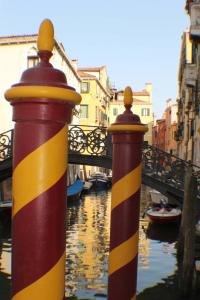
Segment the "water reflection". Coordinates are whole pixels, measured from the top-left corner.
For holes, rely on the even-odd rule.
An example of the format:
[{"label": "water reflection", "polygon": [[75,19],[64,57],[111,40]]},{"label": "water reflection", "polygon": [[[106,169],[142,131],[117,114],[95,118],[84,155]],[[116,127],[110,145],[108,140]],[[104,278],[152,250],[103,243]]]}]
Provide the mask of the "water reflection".
[{"label": "water reflection", "polygon": [[138,274],[137,293],[142,292],[145,288],[150,287],[156,285],[161,282],[165,282],[163,278],[173,274],[176,270],[176,250],[175,243],[177,239],[178,235],[178,226],[174,224],[163,225],[152,223],[150,223],[146,220],[140,220],[140,236],[139,251],[138,270]]},{"label": "water reflection", "polygon": [[[79,202],[71,204],[68,208],[67,213],[66,260],[66,296],[75,296],[79,299],[106,299],[107,292],[108,268],[107,264],[109,251],[110,217],[111,191],[105,191],[103,192],[93,193],[86,195]],[[139,232],[140,234],[137,293],[139,294],[147,288],[156,285],[175,272],[176,267],[175,246],[175,242],[177,238],[178,228],[175,226],[166,226],[162,227],[149,223],[147,219],[142,218],[145,203],[142,200],[142,207]],[[10,299],[9,295],[10,287],[10,275],[11,247],[10,228],[9,224],[4,224],[0,226],[0,300],[6,300]]]},{"label": "water reflection", "polygon": [[[100,192],[97,194],[93,193],[84,197],[81,202],[76,208],[76,213],[74,213],[74,207],[69,207],[68,210],[67,236],[66,247],[67,256],[66,261],[66,296],[73,295],[80,297],[86,297],[90,299],[94,298],[94,294],[97,293],[105,294],[107,289],[107,261],[109,249],[110,216],[110,192]],[[74,222],[74,215],[76,219]]]}]

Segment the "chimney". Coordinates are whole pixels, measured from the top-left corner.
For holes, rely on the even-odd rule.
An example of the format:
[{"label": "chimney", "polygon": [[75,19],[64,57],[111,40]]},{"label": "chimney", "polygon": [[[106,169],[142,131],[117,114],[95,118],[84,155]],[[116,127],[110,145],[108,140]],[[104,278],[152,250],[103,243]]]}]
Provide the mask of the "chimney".
[{"label": "chimney", "polygon": [[152,83],[146,83],[145,86],[146,91],[150,94],[150,102],[152,102]]},{"label": "chimney", "polygon": [[78,67],[78,59],[72,59],[71,61],[73,66],[76,71],[77,71]]},{"label": "chimney", "polygon": [[172,106],[172,99],[170,98],[166,100],[167,106],[168,107]]}]

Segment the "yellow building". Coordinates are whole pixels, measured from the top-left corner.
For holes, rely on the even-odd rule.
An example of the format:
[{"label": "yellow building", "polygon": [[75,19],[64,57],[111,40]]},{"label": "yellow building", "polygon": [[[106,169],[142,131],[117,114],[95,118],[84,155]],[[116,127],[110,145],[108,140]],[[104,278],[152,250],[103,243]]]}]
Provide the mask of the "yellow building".
[{"label": "yellow building", "polygon": [[[81,93],[82,99],[80,107],[80,125],[100,126],[108,127],[109,123],[109,105],[111,97],[108,78],[106,69],[105,65],[100,67],[90,68],[79,68],[78,71],[79,76],[82,80],[81,85]],[[94,172],[99,172],[107,173],[103,168],[87,166],[82,168],[83,179]],[[91,130],[91,127],[84,127],[84,130]]]},{"label": "yellow building", "polygon": [[110,98],[111,98],[110,93],[108,82],[108,78],[105,66],[94,68],[79,68],[78,73],[82,80],[81,87],[81,92],[82,100],[80,108],[80,124],[83,125],[103,126],[107,127],[109,123],[108,115]]},{"label": "yellow building", "polygon": [[[133,104],[132,109],[133,113],[138,115],[139,116],[142,123],[148,125],[149,131],[145,134],[144,139],[146,141],[150,144],[152,144],[152,126],[153,122],[152,101],[152,84],[150,83],[146,83],[145,88],[144,90],[140,91],[137,92],[133,90]],[[110,124],[114,123],[118,114],[120,114],[124,112],[124,105],[123,101],[124,97],[124,91],[119,91],[113,94],[115,95],[110,103],[110,115],[109,113],[110,120]]]}]

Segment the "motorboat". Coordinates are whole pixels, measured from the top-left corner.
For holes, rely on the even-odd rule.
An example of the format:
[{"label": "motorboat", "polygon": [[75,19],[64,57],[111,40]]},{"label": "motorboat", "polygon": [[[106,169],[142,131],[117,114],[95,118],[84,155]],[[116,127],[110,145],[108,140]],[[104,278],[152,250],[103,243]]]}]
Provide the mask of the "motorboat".
[{"label": "motorboat", "polygon": [[89,178],[88,177],[88,181],[92,183],[93,184],[92,187],[95,188],[108,188],[110,185],[110,181],[105,174],[100,172],[96,172],[96,173],[91,174]]},{"label": "motorboat", "polygon": [[169,204],[165,204],[161,203],[160,205],[154,206],[148,209],[147,208],[146,214],[151,221],[159,223],[171,223],[180,221],[181,216],[182,212],[180,208],[171,206]]}]

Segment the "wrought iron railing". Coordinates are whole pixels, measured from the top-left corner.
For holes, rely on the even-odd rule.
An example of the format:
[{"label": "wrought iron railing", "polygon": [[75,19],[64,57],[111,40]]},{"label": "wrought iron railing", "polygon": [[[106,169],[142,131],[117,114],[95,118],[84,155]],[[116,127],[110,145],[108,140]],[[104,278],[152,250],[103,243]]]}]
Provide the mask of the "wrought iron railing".
[{"label": "wrought iron railing", "polygon": [[100,156],[104,155],[105,156],[111,156],[112,154],[111,136],[108,134],[107,129],[106,127],[98,126],[78,125],[74,125],[69,127],[69,150],[76,153],[91,155]]},{"label": "wrought iron railing", "polygon": [[[198,193],[200,196],[200,167],[194,165],[177,157],[145,143],[144,142],[142,151],[143,171],[144,173],[154,178],[179,190],[184,190],[184,175],[189,165],[193,168],[193,175],[197,178],[198,186]],[[99,126],[100,127],[85,125],[69,125],[69,152],[77,154],[83,154],[87,155],[112,157],[112,150],[111,135],[107,132],[107,128]],[[13,131],[11,130],[0,134],[0,162],[12,156],[12,141]]]},{"label": "wrought iron railing", "polygon": [[170,185],[180,190],[184,190],[184,175],[190,165],[192,167],[193,175],[197,178],[198,186],[198,190],[200,187],[200,167],[192,164],[188,161],[183,160],[175,156],[165,152],[153,146],[143,143],[143,151],[142,153],[143,157],[142,162],[143,160],[143,167],[146,175],[152,176],[160,181]]},{"label": "wrought iron railing", "polygon": [[12,155],[12,146],[13,134],[13,130],[9,130],[11,131],[7,131],[1,134],[0,135],[0,162],[5,160],[6,159],[11,157]]}]

